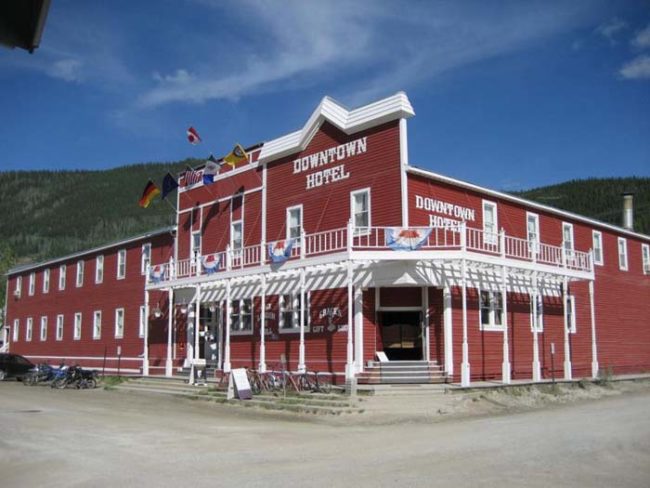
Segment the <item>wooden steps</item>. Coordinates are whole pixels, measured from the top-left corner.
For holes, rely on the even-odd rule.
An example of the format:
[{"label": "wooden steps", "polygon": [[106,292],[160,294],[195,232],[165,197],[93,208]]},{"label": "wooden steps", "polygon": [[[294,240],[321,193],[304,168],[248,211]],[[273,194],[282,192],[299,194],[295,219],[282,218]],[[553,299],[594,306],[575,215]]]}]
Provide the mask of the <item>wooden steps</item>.
[{"label": "wooden steps", "polygon": [[375,384],[430,384],[445,383],[447,379],[442,367],[435,362],[419,361],[391,361],[380,363],[376,362],[371,366],[365,368],[365,371],[357,376],[357,383],[362,385],[366,384],[370,385]]}]

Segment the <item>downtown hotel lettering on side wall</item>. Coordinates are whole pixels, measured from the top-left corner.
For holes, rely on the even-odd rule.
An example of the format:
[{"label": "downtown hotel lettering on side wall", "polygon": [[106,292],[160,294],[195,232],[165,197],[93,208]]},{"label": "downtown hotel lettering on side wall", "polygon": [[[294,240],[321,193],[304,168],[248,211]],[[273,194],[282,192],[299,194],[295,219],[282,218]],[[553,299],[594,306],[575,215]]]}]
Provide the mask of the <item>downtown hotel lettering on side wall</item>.
[{"label": "downtown hotel lettering on side wall", "polygon": [[305,188],[307,190],[350,178],[350,173],[346,171],[345,164],[333,165],[342,161],[349,157],[366,153],[367,151],[367,136],[300,158],[293,160],[293,174],[305,173],[312,170],[317,170],[305,175],[306,183]]}]

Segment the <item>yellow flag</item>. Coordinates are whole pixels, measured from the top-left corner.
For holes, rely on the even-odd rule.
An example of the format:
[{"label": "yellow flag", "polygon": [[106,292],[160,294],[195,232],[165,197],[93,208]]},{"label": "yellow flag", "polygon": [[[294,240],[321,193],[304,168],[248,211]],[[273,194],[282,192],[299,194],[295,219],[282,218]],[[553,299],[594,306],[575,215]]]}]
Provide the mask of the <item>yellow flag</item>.
[{"label": "yellow flag", "polygon": [[222,159],[227,164],[228,164],[234,168],[237,164],[243,161],[248,162],[248,155],[240,144],[236,144],[233,150],[227,155]]}]

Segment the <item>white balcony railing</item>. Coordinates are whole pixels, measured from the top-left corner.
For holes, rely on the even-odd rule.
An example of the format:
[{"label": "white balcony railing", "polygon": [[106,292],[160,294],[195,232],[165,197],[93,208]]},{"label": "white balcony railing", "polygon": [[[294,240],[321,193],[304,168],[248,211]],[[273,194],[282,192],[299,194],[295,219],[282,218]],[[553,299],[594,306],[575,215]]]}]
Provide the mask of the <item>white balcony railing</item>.
[{"label": "white balcony railing", "polygon": [[[294,241],[286,260],[290,261],[340,252],[382,251],[395,250],[442,251],[462,251],[478,255],[484,255],[534,263],[577,271],[592,272],[591,253],[566,249],[562,246],[555,246],[506,235],[502,232],[497,234],[487,233],[480,229],[461,226],[433,227],[413,227],[406,229],[391,227],[371,227],[353,228],[352,226],[303,235]],[[227,247],[226,251],[151,266],[148,276],[149,284],[271,264],[268,249],[278,245],[282,246],[283,240],[235,249]]]}]

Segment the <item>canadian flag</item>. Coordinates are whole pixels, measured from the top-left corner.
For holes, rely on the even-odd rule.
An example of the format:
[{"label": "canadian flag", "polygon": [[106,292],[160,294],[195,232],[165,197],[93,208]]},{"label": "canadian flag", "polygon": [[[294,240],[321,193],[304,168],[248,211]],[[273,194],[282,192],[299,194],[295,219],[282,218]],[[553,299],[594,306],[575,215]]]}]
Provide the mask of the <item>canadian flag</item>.
[{"label": "canadian flag", "polygon": [[188,141],[192,144],[195,145],[200,143],[201,139],[198,133],[195,128],[191,127],[189,127],[186,132]]}]

